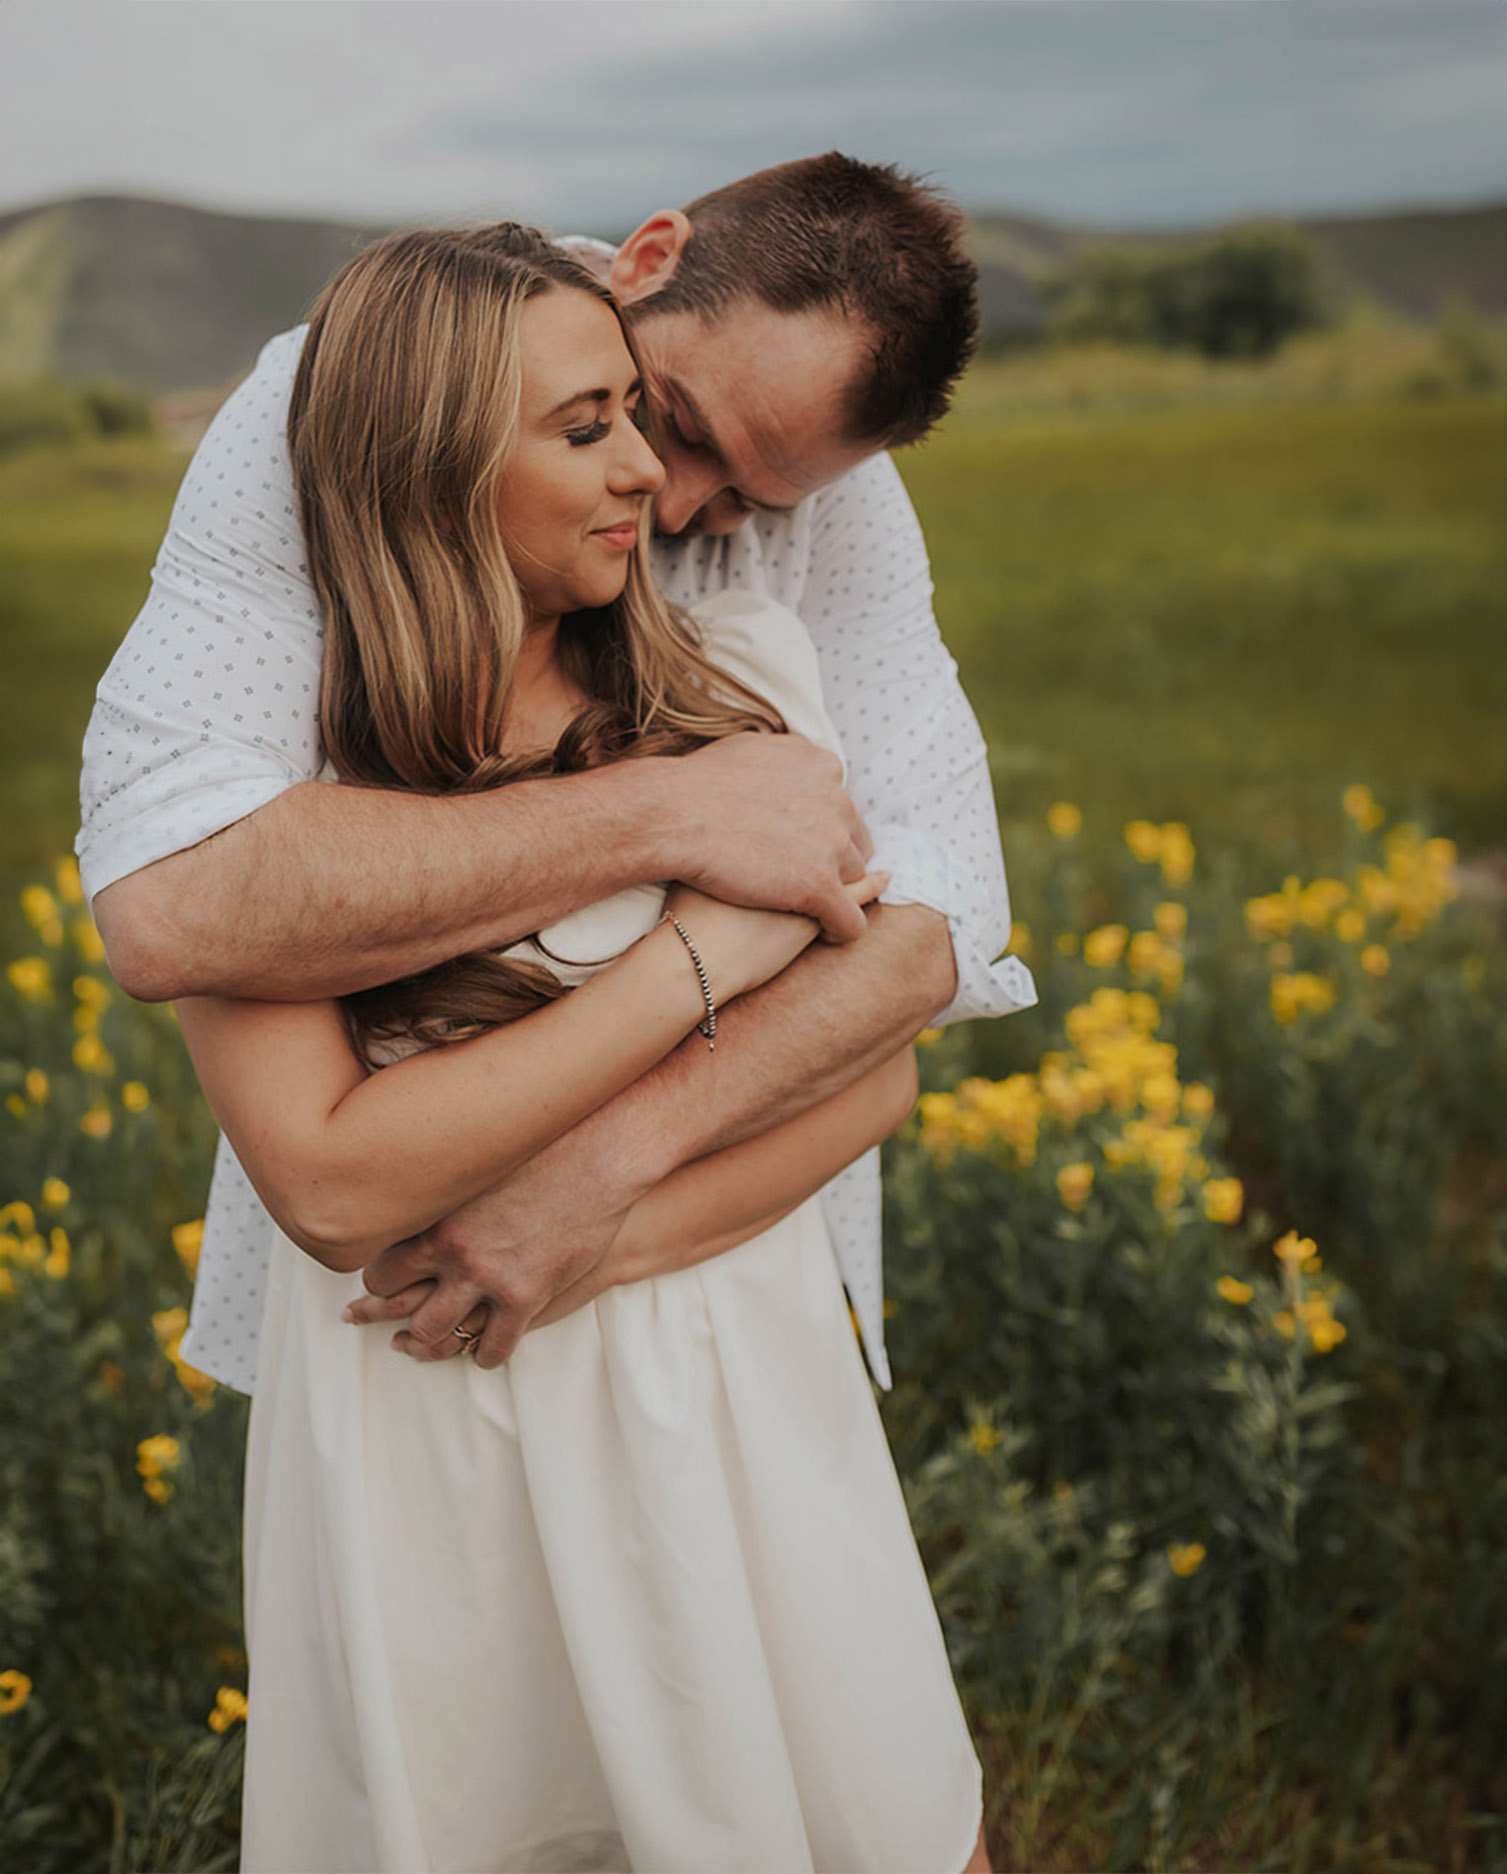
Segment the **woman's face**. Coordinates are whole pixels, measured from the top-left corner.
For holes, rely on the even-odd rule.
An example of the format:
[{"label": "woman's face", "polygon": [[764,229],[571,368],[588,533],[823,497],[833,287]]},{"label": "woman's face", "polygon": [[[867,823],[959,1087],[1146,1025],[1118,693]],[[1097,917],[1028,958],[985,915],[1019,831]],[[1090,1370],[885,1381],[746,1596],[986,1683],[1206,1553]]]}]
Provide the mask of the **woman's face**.
[{"label": "woman's face", "polygon": [[664,470],[633,421],[640,392],[638,374],[612,308],[586,292],[556,287],[524,303],[520,317],[521,401],[518,437],[499,485],[503,543],[534,622],[546,622],[573,611],[608,604],[621,594],[637,543],[642,508],[664,481]]}]

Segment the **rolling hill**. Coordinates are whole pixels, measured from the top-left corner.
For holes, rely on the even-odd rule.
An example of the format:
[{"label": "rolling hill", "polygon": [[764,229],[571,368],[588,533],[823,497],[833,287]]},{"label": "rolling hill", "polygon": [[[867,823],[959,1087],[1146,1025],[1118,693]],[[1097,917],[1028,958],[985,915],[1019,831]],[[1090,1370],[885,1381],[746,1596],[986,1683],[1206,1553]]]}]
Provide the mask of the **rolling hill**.
[{"label": "rolling hill", "polygon": [[[380,230],[350,224],[222,214],[165,202],[92,196],[0,214],[0,381],[117,379],[156,393],[213,390],[245,370],[266,337],[297,321],[329,273]],[[1507,206],[1303,221],[1340,296],[1366,294],[1406,317],[1428,317],[1451,298],[1465,298],[1489,313],[1507,313]],[[985,333],[996,341],[1031,338],[1043,328],[1042,281],[1087,242],[1108,239],[1137,242],[1168,237],[1070,227],[1024,216],[979,213],[970,220],[980,269]]]}]

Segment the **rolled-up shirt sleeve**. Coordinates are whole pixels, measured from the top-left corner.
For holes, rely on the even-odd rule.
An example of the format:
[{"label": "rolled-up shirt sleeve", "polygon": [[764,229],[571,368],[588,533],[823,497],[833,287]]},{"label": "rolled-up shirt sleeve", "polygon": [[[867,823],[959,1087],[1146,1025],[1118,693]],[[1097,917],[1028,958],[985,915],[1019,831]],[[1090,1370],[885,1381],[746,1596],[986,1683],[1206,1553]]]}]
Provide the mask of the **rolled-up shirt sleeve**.
[{"label": "rolled-up shirt sleeve", "polygon": [[920,528],[898,472],[887,456],[879,456],[816,497],[802,611],[823,661],[829,707],[848,755],[852,795],[875,840],[875,865],[894,874],[885,902],[923,904],[947,917],[957,968],[956,992],[939,1023],[1004,1014],[1033,1005],[1037,994],[1030,973],[1020,959],[1001,955],[1010,937],[1010,907],[985,742],[934,620],[932,581]]},{"label": "rolled-up shirt sleeve", "polygon": [[84,745],[78,858],[87,895],[225,828],[319,771],[318,697],[322,630],[318,602],[306,570],[285,434],[289,394],[303,336],[301,328],[268,342],[251,374],[222,408],[188,466],[156,564],[149,595],[99,685]]}]

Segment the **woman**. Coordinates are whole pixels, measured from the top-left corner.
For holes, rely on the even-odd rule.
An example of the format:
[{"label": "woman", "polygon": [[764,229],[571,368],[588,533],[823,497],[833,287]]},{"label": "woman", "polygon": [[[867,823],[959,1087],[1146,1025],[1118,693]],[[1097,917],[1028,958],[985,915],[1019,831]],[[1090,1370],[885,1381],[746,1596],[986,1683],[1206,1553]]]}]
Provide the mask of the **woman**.
[{"label": "woman", "polygon": [[[805,920],[729,907],[680,888],[626,891],[497,956],[475,956],[334,1007],[185,1002],[179,1016],[211,1104],[278,1225],[247,1464],[247,1626],[252,1665],[243,1859],[251,1869],[962,1869],[979,1837],[979,1774],[816,1202],[820,1184],[897,1124],[914,1094],[909,1061],[891,1063],[794,1125],[685,1169],[635,1207],[603,1265],[552,1309],[501,1370],[394,1358],[381,1330],[342,1324],[368,1259],[471,1199],[625,1087],[698,1027],[713,1041],[716,1006],[777,974],[816,934]],[[644,570],[644,509],[662,474],[635,424],[638,379],[606,291],[538,235],[505,228],[393,237],[350,263],[316,308],[294,391],[289,431],[312,570],[327,617],[321,724],[335,779],[438,791],[497,786],[526,773],[690,747],[722,733],[788,726],[829,741],[809,640],[790,615],[730,593],[703,610],[700,638],[660,602]]]}]

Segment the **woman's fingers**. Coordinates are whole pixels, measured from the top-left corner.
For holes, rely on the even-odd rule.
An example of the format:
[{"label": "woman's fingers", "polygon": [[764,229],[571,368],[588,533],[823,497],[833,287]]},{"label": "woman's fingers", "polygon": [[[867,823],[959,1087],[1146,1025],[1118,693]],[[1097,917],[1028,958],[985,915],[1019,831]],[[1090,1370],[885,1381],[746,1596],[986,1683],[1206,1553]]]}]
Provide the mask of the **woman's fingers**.
[{"label": "woman's fingers", "polygon": [[405,1319],[412,1315],[434,1290],[436,1283],[432,1278],[411,1284],[390,1296],[363,1294],[349,1304],[342,1315],[344,1320],[360,1326],[394,1319]]},{"label": "woman's fingers", "polygon": [[877,900],[888,887],[891,881],[891,874],[887,871],[877,871],[869,873],[845,887],[855,904],[863,906]]}]

